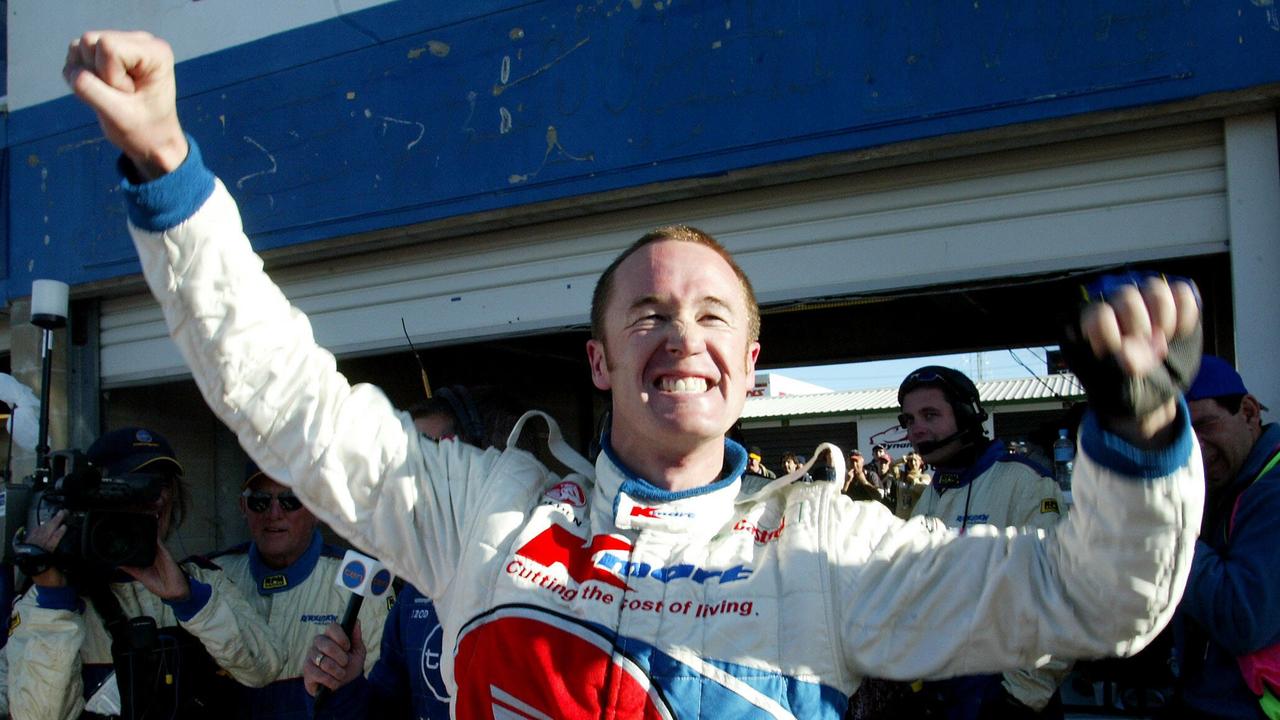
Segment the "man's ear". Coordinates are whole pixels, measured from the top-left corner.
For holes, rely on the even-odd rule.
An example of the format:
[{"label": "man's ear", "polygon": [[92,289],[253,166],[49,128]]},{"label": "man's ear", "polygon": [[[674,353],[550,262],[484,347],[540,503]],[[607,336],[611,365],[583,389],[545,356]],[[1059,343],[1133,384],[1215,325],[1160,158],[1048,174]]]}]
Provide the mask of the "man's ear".
[{"label": "man's ear", "polygon": [[1261,407],[1256,397],[1250,394],[1246,394],[1242,397],[1240,408],[1248,425],[1252,426],[1261,424]]},{"label": "man's ear", "polygon": [[587,340],[586,347],[593,383],[597,389],[604,391],[611,390],[611,385],[607,355],[603,342],[595,339]]},{"label": "man's ear", "polygon": [[761,344],[757,341],[752,341],[749,345],[746,360],[747,380],[749,388],[755,388],[755,370],[761,350]]}]

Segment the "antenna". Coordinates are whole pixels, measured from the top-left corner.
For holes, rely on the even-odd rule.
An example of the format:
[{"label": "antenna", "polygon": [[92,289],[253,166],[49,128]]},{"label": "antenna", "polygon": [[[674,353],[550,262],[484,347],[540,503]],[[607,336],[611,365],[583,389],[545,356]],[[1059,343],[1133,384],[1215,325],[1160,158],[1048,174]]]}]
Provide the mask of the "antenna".
[{"label": "antenna", "polygon": [[420,356],[407,331],[407,326],[403,317],[401,318],[402,330],[415,360],[419,366],[423,388],[426,398],[431,399],[433,395],[426,370]]}]

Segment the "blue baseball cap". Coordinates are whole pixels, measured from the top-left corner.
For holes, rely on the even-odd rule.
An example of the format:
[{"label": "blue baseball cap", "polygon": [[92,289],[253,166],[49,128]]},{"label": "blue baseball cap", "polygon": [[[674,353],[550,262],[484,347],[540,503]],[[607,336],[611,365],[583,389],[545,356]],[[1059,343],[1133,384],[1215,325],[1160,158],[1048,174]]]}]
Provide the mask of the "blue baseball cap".
[{"label": "blue baseball cap", "polygon": [[109,476],[133,473],[142,473],[183,476],[183,470],[167,440],[157,433],[146,428],[127,427],[107,432],[92,443],[85,453],[87,459]]},{"label": "blue baseball cap", "polygon": [[1241,377],[1234,367],[1221,358],[1206,354],[1202,358],[1198,373],[1191,386],[1185,394],[1185,398],[1189,401],[1248,394]]}]

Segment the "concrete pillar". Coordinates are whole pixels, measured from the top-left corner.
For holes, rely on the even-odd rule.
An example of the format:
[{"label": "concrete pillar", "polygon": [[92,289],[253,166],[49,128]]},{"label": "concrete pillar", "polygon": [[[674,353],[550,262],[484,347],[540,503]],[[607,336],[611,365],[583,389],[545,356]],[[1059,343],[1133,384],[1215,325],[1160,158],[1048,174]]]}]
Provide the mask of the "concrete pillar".
[{"label": "concrete pillar", "polygon": [[1268,112],[1230,118],[1224,122],[1228,200],[1228,216],[1235,331],[1235,362],[1250,391],[1274,411],[1280,411],[1280,374],[1275,372],[1275,359],[1280,353],[1280,191],[1280,154],[1277,147],[1276,114]]}]

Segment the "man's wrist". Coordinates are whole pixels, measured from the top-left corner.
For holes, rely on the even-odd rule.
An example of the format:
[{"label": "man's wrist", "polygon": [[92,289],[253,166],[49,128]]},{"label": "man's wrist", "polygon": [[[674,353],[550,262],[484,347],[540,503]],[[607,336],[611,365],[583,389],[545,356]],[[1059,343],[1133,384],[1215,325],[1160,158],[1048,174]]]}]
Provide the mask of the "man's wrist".
[{"label": "man's wrist", "polygon": [[1173,399],[1169,399],[1162,405],[1150,412],[1138,417],[1116,418],[1100,418],[1103,428],[1136,447],[1145,450],[1151,450],[1169,446],[1177,437],[1180,427],[1177,423],[1177,405]]},{"label": "man's wrist", "polygon": [[139,155],[131,153],[126,154],[142,181],[151,181],[168,174],[182,165],[189,152],[189,146],[185,136],[179,128],[176,134],[170,134],[170,137],[149,149],[145,155]]}]

